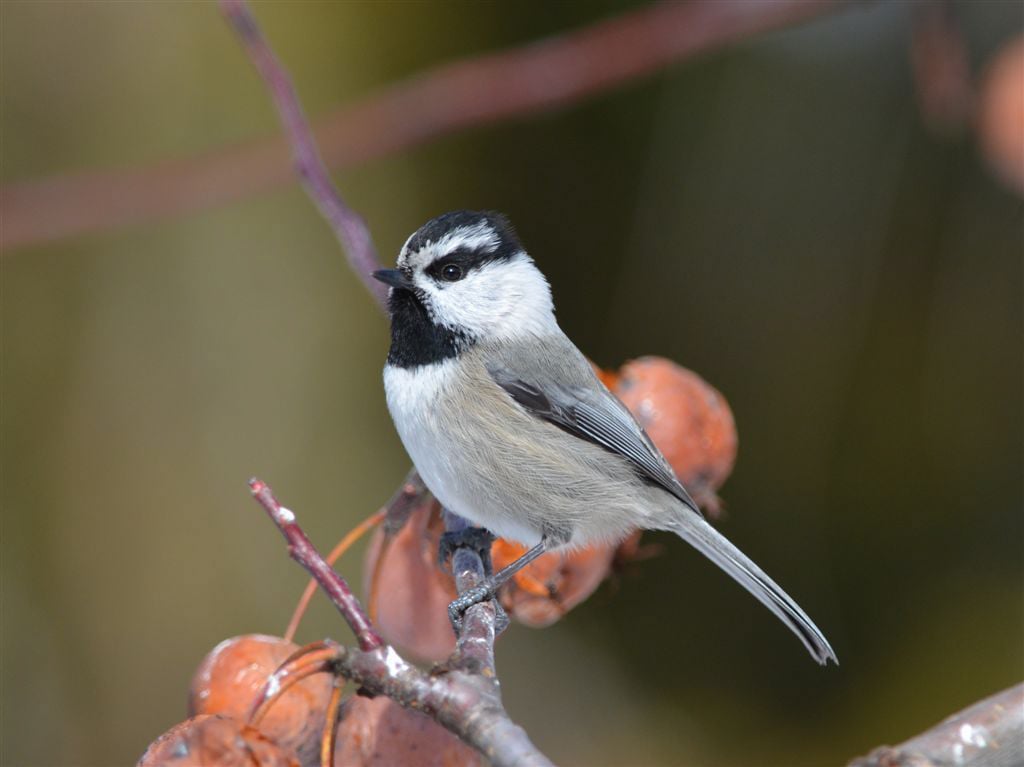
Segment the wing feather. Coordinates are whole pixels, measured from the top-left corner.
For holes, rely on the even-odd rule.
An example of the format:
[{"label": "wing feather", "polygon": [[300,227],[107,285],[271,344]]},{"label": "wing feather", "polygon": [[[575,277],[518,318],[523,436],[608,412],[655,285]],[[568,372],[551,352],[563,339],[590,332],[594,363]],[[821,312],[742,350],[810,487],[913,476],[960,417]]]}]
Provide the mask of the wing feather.
[{"label": "wing feather", "polygon": [[595,381],[593,389],[569,388],[555,383],[544,386],[537,382],[526,381],[501,366],[488,365],[487,370],[493,380],[521,406],[533,415],[547,421],[578,438],[591,442],[629,461],[640,477],[661,487],[699,513],[698,507],[678,480],[664,458],[624,405]]}]

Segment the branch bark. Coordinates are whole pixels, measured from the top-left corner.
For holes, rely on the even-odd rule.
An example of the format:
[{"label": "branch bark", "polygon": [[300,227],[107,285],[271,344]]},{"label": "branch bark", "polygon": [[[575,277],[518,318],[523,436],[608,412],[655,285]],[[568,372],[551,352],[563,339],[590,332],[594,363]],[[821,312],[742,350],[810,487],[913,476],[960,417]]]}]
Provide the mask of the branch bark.
[{"label": "branch bark", "polygon": [[989,697],[951,716],[931,729],[895,747],[885,746],[876,749],[866,756],[854,760],[848,767],[946,767],[953,764],[959,767],[1018,767],[1024,763],[1024,682]]},{"label": "branch bark", "polygon": [[[852,4],[850,0],[695,0],[650,5],[578,30],[508,50],[479,56],[431,69],[324,117],[314,132],[330,168],[341,169],[352,167],[471,127],[565,107],[694,56],[776,29],[794,25]],[[38,243],[204,210],[283,185],[291,180],[286,142],[279,136],[134,168],[90,171],[10,183],[0,188],[0,252]],[[297,105],[287,113],[305,125]],[[224,2],[230,13],[240,3]],[[240,29],[252,55],[245,27]],[[278,100],[284,90],[273,90]]]},{"label": "branch bark", "polygon": [[[496,600],[474,604],[465,613],[456,642],[455,662],[459,666],[496,679],[494,644],[498,632],[497,621],[498,617]],[[457,591],[460,595],[480,585],[488,574],[478,551],[470,547],[457,547],[451,556],[451,566]],[[447,530],[452,532],[470,527],[468,521],[450,513],[444,513]]]}]

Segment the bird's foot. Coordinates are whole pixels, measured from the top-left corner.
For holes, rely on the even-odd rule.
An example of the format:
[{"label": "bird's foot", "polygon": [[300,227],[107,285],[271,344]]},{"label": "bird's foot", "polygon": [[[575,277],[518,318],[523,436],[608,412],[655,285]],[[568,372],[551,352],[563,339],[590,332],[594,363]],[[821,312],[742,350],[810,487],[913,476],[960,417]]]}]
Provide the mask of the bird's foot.
[{"label": "bird's foot", "polygon": [[495,636],[500,634],[510,625],[510,620],[506,612],[497,599],[497,591],[501,584],[495,582],[493,576],[487,578],[479,585],[465,591],[449,604],[448,608],[449,618],[456,636],[460,635],[465,612],[475,605],[488,601],[493,600],[495,609]]}]

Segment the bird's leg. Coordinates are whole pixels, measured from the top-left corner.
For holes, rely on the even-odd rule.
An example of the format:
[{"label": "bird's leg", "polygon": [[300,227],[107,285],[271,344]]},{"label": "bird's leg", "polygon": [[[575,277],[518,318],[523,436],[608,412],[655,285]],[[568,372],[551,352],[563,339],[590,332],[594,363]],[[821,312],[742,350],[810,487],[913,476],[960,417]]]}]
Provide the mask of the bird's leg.
[{"label": "bird's leg", "polygon": [[446,531],[441,535],[438,553],[438,563],[444,570],[457,548],[464,547],[472,548],[478,553],[483,564],[485,576],[490,576],[493,571],[493,567],[491,555],[491,547],[495,539],[494,535],[484,528],[468,526]]},{"label": "bird's leg", "polygon": [[484,579],[479,585],[464,592],[456,599],[450,603],[448,610],[451,622],[457,636],[461,628],[462,617],[466,610],[475,604],[495,598],[498,589],[524,567],[546,552],[548,540],[545,535],[541,541],[530,549],[517,559],[496,573]]}]

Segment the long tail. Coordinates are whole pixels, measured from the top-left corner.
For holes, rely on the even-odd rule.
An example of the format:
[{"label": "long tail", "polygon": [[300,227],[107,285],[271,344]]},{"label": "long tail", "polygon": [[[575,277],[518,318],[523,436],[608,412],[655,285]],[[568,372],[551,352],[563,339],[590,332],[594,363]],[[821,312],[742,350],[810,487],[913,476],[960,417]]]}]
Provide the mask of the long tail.
[{"label": "long tail", "polygon": [[722,535],[696,513],[688,512],[686,517],[677,520],[669,529],[674,532],[714,562],[767,607],[798,637],[818,663],[824,665],[830,660],[838,665],[838,660],[832,648],[822,633],[804,611],[763,571]]}]

